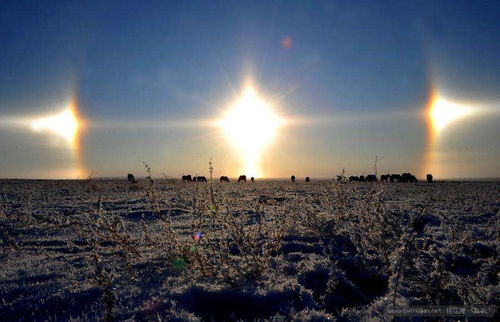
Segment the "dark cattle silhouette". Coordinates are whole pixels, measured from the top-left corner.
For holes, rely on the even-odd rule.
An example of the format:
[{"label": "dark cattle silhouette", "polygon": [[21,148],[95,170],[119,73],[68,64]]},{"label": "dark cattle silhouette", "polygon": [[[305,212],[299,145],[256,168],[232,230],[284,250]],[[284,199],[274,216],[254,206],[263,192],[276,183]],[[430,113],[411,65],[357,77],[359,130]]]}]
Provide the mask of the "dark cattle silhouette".
[{"label": "dark cattle silhouette", "polygon": [[220,178],[220,182],[229,182],[229,178],[226,176],[221,176]]},{"label": "dark cattle silhouette", "polygon": [[183,175],[182,178],[182,182],[192,182],[193,180],[191,176],[192,175]]},{"label": "dark cattle silhouette", "polygon": [[411,173],[403,173],[401,176],[401,182],[405,183],[410,182],[411,178]]},{"label": "dark cattle silhouette", "polygon": [[377,182],[377,178],[376,175],[369,175],[366,177],[366,181],[369,182]]},{"label": "dark cattle silhouette", "polygon": [[200,182],[207,182],[207,180],[205,176],[198,176],[194,178],[197,180],[195,181]]},{"label": "dark cattle silhouette", "polygon": [[342,175],[337,175],[336,178],[338,179],[335,179],[339,182],[342,182],[344,178],[344,176]]},{"label": "dark cattle silhouette", "polygon": [[350,182],[357,182],[359,181],[359,177],[355,176],[350,176],[349,179]]},{"label": "dark cattle silhouette", "polygon": [[400,182],[409,183],[414,183],[418,182],[417,178],[413,175],[410,173],[404,173],[401,175],[401,179]]},{"label": "dark cattle silhouette", "polygon": [[305,180],[305,182],[310,182],[310,178],[308,177],[306,177]]},{"label": "dark cattle silhouette", "polygon": [[401,182],[412,183],[418,182],[418,181],[415,176],[410,173],[403,173],[401,177],[402,177]]},{"label": "dark cattle silhouette", "polygon": [[381,179],[379,179],[383,182],[387,182],[389,180],[390,176],[390,174],[385,174],[387,175],[381,175]]},{"label": "dark cattle silhouette", "polygon": [[366,182],[366,180],[364,176],[362,174],[359,178],[359,182]]},{"label": "dark cattle silhouette", "polygon": [[433,177],[432,174],[427,174],[426,179],[427,177],[427,182],[430,183],[434,182],[433,181]]},{"label": "dark cattle silhouette", "polygon": [[402,180],[402,179],[401,175],[397,174],[392,174],[390,177],[390,182],[401,182]]},{"label": "dark cattle silhouette", "polygon": [[129,182],[133,183],[137,183],[133,174],[128,174],[127,179]]},{"label": "dark cattle silhouette", "polygon": [[238,179],[238,183],[239,182],[241,181],[246,182],[246,175],[240,175]]},{"label": "dark cattle silhouette", "polygon": [[291,176],[291,181],[294,182],[295,182],[295,178],[296,179],[294,175]]},{"label": "dark cattle silhouette", "polygon": [[255,178],[253,177],[251,177],[251,182],[254,182],[255,180]]}]

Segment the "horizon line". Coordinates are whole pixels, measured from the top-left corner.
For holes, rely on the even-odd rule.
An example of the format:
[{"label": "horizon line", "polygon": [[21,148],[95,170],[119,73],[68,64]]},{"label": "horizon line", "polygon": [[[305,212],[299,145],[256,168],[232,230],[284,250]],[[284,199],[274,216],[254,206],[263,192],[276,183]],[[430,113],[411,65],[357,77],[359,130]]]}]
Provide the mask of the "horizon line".
[{"label": "horizon line", "polygon": [[[10,178],[0,178],[0,181],[16,180],[21,181],[87,181],[89,178],[19,178],[14,177]],[[500,181],[500,177],[451,177],[449,178],[434,178],[433,181]],[[98,177],[93,177],[89,180],[119,180],[127,181],[127,178],[124,176],[100,176]],[[280,181],[284,180],[288,181],[291,179],[288,177],[259,177],[254,180],[259,180]],[[330,180],[337,182],[336,178],[332,177],[308,177],[311,179],[319,180],[323,181]],[[169,180],[176,179],[181,180],[181,177],[152,177],[152,179],[157,180]],[[146,176],[136,177],[139,179],[145,180],[148,178]],[[239,176],[230,177],[228,178],[237,180]],[[301,178],[305,180],[306,176],[302,177],[296,177],[296,181]],[[214,177],[213,180],[215,181],[219,181],[219,177]],[[425,178],[416,178],[422,181],[426,181]],[[345,177],[348,179],[348,176]]]}]

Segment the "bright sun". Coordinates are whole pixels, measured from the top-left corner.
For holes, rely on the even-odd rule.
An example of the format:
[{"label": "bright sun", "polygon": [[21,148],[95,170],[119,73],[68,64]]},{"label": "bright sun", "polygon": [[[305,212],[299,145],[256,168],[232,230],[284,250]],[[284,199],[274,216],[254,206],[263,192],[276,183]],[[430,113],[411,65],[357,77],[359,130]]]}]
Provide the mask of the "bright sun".
[{"label": "bright sun", "polygon": [[470,114],[473,111],[469,107],[450,102],[438,96],[434,101],[430,109],[429,113],[434,131],[438,133],[451,123]]},{"label": "bright sun", "polygon": [[39,132],[46,131],[57,135],[65,139],[69,144],[74,144],[78,134],[78,130],[80,125],[78,118],[73,108],[70,107],[59,113],[55,115],[40,118],[32,120],[30,124],[33,131]]},{"label": "bright sun", "polygon": [[271,143],[276,136],[280,126],[284,124],[284,120],[280,116],[276,114],[271,105],[258,96],[252,86],[247,86],[243,94],[233,106],[218,120],[217,124],[223,131],[226,138],[239,152],[243,159],[245,166],[243,170],[247,175],[254,176],[262,176],[259,166],[260,158],[263,149]]}]

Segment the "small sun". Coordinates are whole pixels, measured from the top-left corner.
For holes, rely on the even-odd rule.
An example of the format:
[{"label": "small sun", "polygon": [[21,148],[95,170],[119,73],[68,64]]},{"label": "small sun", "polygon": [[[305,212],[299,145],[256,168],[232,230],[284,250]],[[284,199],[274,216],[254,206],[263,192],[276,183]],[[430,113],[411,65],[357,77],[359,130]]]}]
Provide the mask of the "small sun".
[{"label": "small sun", "polygon": [[70,107],[57,114],[50,116],[35,119],[31,121],[30,125],[32,130],[36,132],[49,132],[57,135],[65,139],[68,143],[73,144],[77,138],[78,132],[80,125],[76,112],[73,108]]},{"label": "small sun", "polygon": [[436,133],[440,132],[451,123],[464,117],[472,113],[472,109],[466,106],[454,103],[444,99],[441,97],[437,97],[434,101],[429,111],[429,116],[431,120],[433,129]]}]

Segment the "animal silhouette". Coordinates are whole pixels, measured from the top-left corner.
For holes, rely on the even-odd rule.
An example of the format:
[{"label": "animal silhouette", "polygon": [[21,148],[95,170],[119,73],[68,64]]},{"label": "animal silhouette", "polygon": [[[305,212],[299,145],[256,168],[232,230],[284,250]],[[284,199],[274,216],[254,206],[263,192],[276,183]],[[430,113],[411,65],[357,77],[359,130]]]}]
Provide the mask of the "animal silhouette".
[{"label": "animal silhouette", "polygon": [[426,177],[428,183],[432,183],[433,182],[433,178],[432,174],[427,174]]},{"label": "animal silhouette", "polygon": [[246,183],[246,175],[240,175],[238,179],[238,182],[242,181]]},{"label": "animal silhouette", "polygon": [[410,173],[404,173],[401,175],[401,179],[400,182],[409,183],[417,183],[418,181],[416,177]]},{"label": "animal silhouette", "polygon": [[[392,182],[418,183],[418,180],[415,175],[411,175],[413,174],[409,173],[397,174],[391,174],[381,175],[380,180],[380,181],[385,182],[389,181]],[[349,181],[354,182],[358,181],[361,182],[377,182],[378,180],[377,176],[373,174],[371,175],[367,175],[366,177],[362,175],[358,177],[356,176],[351,176],[349,177]],[[432,175],[430,175],[430,179],[432,183]],[[429,178],[428,176],[428,180],[429,182]]]},{"label": "animal silhouette", "polygon": [[402,178],[400,174],[391,174],[390,178],[390,182],[401,182],[402,180]]},{"label": "animal silhouette", "polygon": [[221,176],[220,178],[220,182],[230,182],[228,177],[226,176]]},{"label": "animal silhouette", "polygon": [[310,182],[310,178],[308,177],[306,177],[305,180],[305,182]]},{"label": "animal silhouette", "polygon": [[405,183],[410,182],[411,178],[411,173],[403,173],[401,176],[401,182]]},{"label": "animal silhouette", "polygon": [[403,173],[401,176],[401,182],[409,183],[413,183],[418,182],[418,181],[415,176],[410,173]]},{"label": "animal silhouette", "polygon": [[251,177],[251,182],[254,182],[255,180],[255,178],[253,177]]},{"label": "animal silhouette", "polygon": [[182,178],[182,182],[192,182],[193,180],[191,176],[192,175],[183,175]]},{"label": "animal silhouette", "polygon": [[197,176],[196,179],[197,182],[207,182],[207,180],[205,176]]},{"label": "animal silhouette", "polygon": [[137,183],[137,181],[135,179],[134,175],[129,173],[127,177],[127,180],[132,183]]},{"label": "animal silhouette", "polygon": [[294,182],[295,182],[295,178],[296,179],[294,175],[291,176],[291,181]]}]

